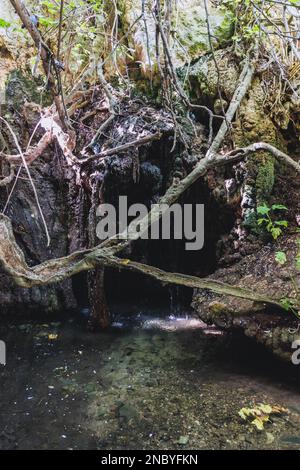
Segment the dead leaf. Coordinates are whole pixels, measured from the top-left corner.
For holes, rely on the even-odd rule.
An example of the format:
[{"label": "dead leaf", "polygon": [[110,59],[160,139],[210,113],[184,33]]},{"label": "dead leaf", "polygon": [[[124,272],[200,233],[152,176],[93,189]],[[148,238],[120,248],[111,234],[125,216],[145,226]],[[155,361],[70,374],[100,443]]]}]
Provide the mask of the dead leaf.
[{"label": "dead leaf", "polygon": [[251,424],[256,427],[257,431],[262,431],[266,423],[270,421],[270,415],[275,414],[287,413],[288,411],[287,409],[282,407],[278,405],[272,405],[260,403],[252,408],[243,407],[238,413],[241,418],[246,421],[251,419]]}]

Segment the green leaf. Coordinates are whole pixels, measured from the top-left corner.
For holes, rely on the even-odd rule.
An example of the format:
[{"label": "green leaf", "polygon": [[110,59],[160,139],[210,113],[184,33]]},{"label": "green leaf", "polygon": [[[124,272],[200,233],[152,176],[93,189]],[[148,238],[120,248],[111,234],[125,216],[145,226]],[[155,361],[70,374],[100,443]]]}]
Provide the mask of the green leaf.
[{"label": "green leaf", "polygon": [[271,233],[274,240],[278,240],[276,239],[282,234],[282,230],[278,227],[272,227],[270,230]]},{"label": "green leaf", "polygon": [[281,251],[277,251],[279,252],[276,252],[275,256],[275,260],[278,264],[283,265],[287,262],[287,258],[285,253]]},{"label": "green leaf", "polygon": [[284,309],[288,311],[293,308],[294,302],[294,300],[289,298],[282,298],[281,300],[280,298],[280,303],[283,308]]},{"label": "green leaf", "polygon": [[288,225],[288,221],[284,220],[279,220],[281,221],[275,221],[274,224],[280,226],[287,227]]},{"label": "green leaf", "polygon": [[285,206],[280,204],[273,204],[271,207],[273,211],[276,210],[287,210],[289,209]]},{"label": "green leaf", "polygon": [[264,218],[260,218],[257,220],[257,224],[259,225],[263,225],[262,224],[267,222],[269,220]]},{"label": "green leaf", "polygon": [[0,19],[0,27],[2,28],[6,28],[11,26],[11,23],[10,23],[5,20],[1,18]]},{"label": "green leaf", "polygon": [[39,22],[41,25],[46,27],[55,25],[56,23],[57,22],[50,18],[44,18],[40,17],[39,20]]},{"label": "green leaf", "polygon": [[257,209],[257,213],[260,215],[266,215],[270,212],[270,208],[265,204],[264,205],[258,206]]}]

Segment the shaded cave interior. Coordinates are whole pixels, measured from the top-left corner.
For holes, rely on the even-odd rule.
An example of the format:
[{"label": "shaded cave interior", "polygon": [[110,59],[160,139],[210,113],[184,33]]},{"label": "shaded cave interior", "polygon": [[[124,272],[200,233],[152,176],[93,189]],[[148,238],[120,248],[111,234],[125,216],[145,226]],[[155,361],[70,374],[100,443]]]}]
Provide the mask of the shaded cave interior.
[{"label": "shaded cave interior", "polygon": [[[166,271],[177,272],[203,277],[210,275],[216,270],[218,259],[217,245],[221,238],[229,234],[234,225],[236,216],[232,207],[220,203],[214,196],[206,180],[202,179],[194,184],[177,202],[181,205],[183,214],[183,204],[191,204],[194,212],[196,204],[204,204],[204,247],[199,250],[186,250],[186,239],[174,239],[172,223],[170,240],[138,240],[128,252],[121,255],[128,258],[160,268]],[[189,288],[178,286],[163,285],[158,281],[131,271],[106,268],[105,273],[105,279],[104,283],[107,302],[112,315],[117,314],[120,310],[133,314],[155,310],[160,310],[169,314],[179,315],[190,311],[193,291]],[[140,157],[139,182],[132,181],[132,177],[128,178],[123,166],[120,172],[120,157],[114,157],[109,163],[104,182],[104,201],[118,207],[118,197],[126,195],[128,199],[128,206],[137,203],[144,203],[149,210],[152,203],[158,202],[159,198],[165,191],[170,180],[170,175],[174,175],[174,161],[178,160],[179,151],[175,157],[170,151],[170,142],[163,140],[152,144],[144,156]],[[73,277],[72,282],[74,294],[80,309],[90,308],[88,281],[88,274],[81,273]],[[196,217],[193,217],[193,230],[195,230]]]}]

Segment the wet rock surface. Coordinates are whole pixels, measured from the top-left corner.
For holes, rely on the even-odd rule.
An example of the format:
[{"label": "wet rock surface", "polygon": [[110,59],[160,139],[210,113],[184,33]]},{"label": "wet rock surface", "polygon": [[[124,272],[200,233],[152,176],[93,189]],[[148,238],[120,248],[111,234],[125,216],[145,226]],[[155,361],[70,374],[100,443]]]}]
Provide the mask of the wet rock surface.
[{"label": "wet rock surface", "polygon": [[[69,248],[68,229],[67,225],[68,219],[68,211],[65,204],[66,193],[62,178],[62,173],[52,168],[47,159],[32,167],[31,172],[47,224],[51,241],[51,246],[47,247],[45,234],[37,208],[35,198],[31,188],[27,181],[22,179],[17,183],[15,191],[6,213],[11,219],[18,242],[23,250],[29,265],[38,264],[48,259],[65,256],[68,252]],[[43,286],[30,289],[23,289],[15,286],[9,276],[0,269],[0,308],[1,314],[22,314],[29,310],[36,313],[39,308],[52,313],[64,309],[74,308],[76,304],[73,294],[71,280],[66,280],[59,285]],[[7,190],[1,187],[0,196],[0,206],[2,211],[7,199]],[[48,159],[50,160],[52,156],[49,152]]]},{"label": "wet rock surface", "polygon": [[[125,329],[116,328],[105,334],[93,334],[85,332],[72,319],[64,323],[1,325],[0,336],[7,341],[7,365],[0,370],[0,411],[1,419],[0,448],[5,449],[236,449],[299,449],[300,421],[299,384],[297,367],[281,368],[274,360],[247,340],[238,341],[226,336],[205,336],[202,329],[169,331],[142,329],[138,326]],[[243,407],[251,407],[259,403],[276,404],[287,409],[287,413],[276,416],[266,424],[264,431],[258,432],[252,424],[241,420],[237,412]]]},{"label": "wet rock surface", "polygon": [[[293,341],[300,339],[299,326],[299,319],[296,312],[286,311],[270,307],[266,310],[265,306],[248,300],[215,294],[204,290],[196,290],[193,297],[192,306],[202,320],[210,324],[215,324],[221,328],[229,330],[239,330],[264,345],[281,358],[290,361],[291,351]],[[276,245],[272,244],[266,245],[256,252],[243,258],[233,265],[218,269],[210,278],[234,285],[250,288],[259,293],[266,293],[275,299],[292,298],[297,296],[296,287],[299,283],[299,272],[295,267],[295,259],[297,248],[297,240],[295,236],[290,236],[279,241]],[[279,266],[275,259],[275,252],[282,250],[287,253],[287,263],[283,266]]]}]

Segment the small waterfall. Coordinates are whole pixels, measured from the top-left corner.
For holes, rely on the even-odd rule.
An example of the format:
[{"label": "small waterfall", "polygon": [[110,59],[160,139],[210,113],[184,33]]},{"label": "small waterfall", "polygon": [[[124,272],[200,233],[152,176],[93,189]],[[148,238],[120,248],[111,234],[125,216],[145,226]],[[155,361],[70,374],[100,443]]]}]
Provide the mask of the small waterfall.
[{"label": "small waterfall", "polygon": [[169,289],[170,309],[170,314],[175,316],[175,317],[182,314],[183,305],[180,303],[181,295],[179,286],[170,286]]}]

